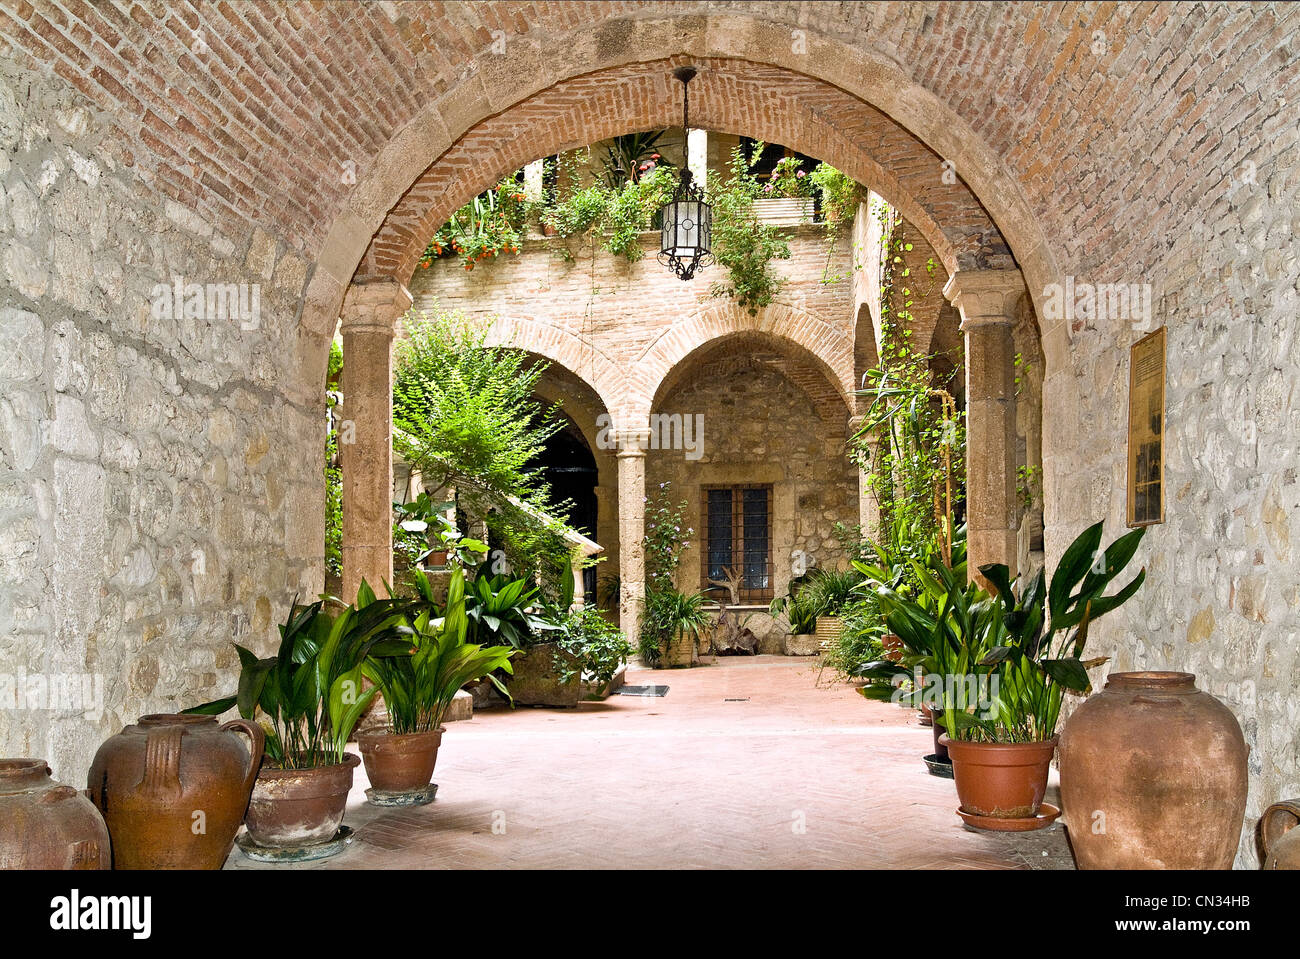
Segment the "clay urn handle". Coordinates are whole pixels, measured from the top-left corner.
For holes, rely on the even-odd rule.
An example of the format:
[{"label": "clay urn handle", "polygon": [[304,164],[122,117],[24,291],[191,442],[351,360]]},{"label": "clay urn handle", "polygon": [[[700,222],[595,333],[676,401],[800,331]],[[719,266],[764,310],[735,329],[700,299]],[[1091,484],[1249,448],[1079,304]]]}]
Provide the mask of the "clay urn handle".
[{"label": "clay urn handle", "polygon": [[264,752],[265,734],[261,726],[250,720],[240,718],[226,723],[220,727],[223,731],[228,730],[238,730],[243,732],[250,738],[250,767],[244,782],[244,790],[250,794],[259,771]]},{"label": "clay urn handle", "polygon": [[1261,821],[1262,837],[1266,855],[1272,845],[1292,828],[1300,824],[1300,799],[1277,802],[1266,810]]},{"label": "clay urn handle", "polygon": [[149,726],[146,740],[144,768],[141,784],[146,794],[162,798],[179,796],[184,792],[179,776],[184,727],[177,723]]}]

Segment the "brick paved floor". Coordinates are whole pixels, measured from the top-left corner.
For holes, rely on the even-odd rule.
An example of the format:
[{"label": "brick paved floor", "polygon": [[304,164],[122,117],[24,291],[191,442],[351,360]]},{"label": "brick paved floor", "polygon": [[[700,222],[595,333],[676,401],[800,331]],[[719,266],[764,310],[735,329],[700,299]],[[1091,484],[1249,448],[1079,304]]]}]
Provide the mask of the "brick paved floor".
[{"label": "brick paved floor", "polygon": [[[931,731],[916,724],[915,713],[890,704],[867,702],[846,686],[815,688],[816,661],[768,656],[720,659],[716,665],[669,671],[630,670],[629,684],[668,684],[665,698],[618,696],[571,710],[503,709],[479,711],[473,720],[448,725],[434,778],[440,786],[436,803],[411,809],[380,809],[364,803],[365,778],[360,768],[345,821],[357,831],[351,847],[334,859],[292,868],[1061,868],[1073,868],[1060,824],[1034,833],[1001,835],[968,830],[957,817],[954,784],[928,775],[920,757],[931,750]],[[260,868],[235,849],[226,868]],[[1054,782],[1047,798],[1058,803]]]}]

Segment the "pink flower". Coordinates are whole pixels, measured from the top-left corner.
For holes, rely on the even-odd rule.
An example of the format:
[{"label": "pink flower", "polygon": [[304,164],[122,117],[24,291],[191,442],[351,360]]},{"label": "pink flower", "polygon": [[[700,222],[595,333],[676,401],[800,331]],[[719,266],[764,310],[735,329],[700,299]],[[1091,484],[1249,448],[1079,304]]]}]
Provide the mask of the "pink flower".
[{"label": "pink flower", "polygon": [[802,178],[806,175],[804,170],[801,169],[797,171],[796,175],[798,178]]}]

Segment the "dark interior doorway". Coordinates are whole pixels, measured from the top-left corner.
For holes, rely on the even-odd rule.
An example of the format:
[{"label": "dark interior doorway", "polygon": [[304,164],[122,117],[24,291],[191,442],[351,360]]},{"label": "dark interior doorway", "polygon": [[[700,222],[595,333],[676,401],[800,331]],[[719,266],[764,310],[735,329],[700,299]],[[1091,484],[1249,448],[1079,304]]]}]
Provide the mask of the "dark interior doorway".
[{"label": "dark interior doorway", "polygon": [[[573,507],[569,517],[570,525],[595,542],[598,517],[598,508],[595,490],[598,480],[598,471],[594,457],[579,429],[564,413],[558,413],[565,425],[548,442],[536,461],[551,487],[554,501],[570,501]],[[583,590],[590,603],[596,595],[596,567],[589,567],[583,570]]]}]

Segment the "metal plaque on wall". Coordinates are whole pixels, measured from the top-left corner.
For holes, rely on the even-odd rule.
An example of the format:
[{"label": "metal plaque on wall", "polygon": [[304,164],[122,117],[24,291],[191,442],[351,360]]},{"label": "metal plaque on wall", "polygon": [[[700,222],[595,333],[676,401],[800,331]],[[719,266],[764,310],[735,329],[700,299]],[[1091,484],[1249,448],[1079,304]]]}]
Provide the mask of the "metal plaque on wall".
[{"label": "metal plaque on wall", "polygon": [[1166,329],[1162,327],[1131,346],[1129,405],[1127,522],[1130,527],[1151,525],[1164,522],[1164,468],[1163,445],[1165,421]]}]

